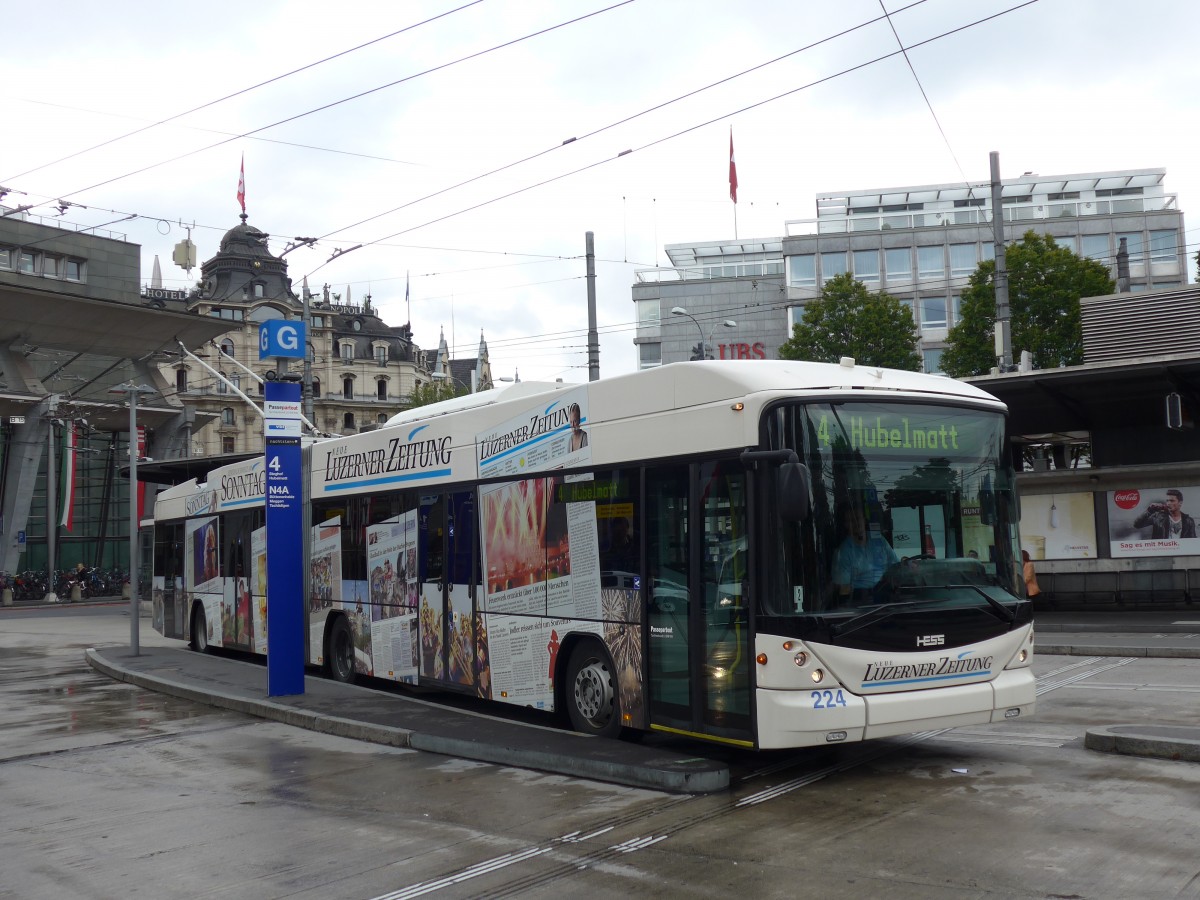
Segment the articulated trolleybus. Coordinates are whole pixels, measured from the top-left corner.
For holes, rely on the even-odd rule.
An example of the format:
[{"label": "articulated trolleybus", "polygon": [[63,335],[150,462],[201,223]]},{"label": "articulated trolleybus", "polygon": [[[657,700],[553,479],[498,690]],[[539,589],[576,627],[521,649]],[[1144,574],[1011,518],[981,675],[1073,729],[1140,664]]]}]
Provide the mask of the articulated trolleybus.
[{"label": "articulated trolleybus", "polygon": [[[375,431],[312,442],[304,451],[309,483],[305,547],[296,549],[305,569],[306,660],[337,680],[373,678],[460,691],[502,702],[565,712],[578,731],[612,736],[623,728],[656,730],[762,749],[819,745],[1011,719],[1034,712],[1032,611],[1019,573],[1016,499],[1001,402],[953,379],[860,366],[847,359],[839,365],[774,361],[683,362],[587,384],[518,384],[400,413]],[[160,494],[155,515],[155,614],[157,628],[198,648],[225,647],[258,654],[267,652],[263,459],[256,458]]]}]

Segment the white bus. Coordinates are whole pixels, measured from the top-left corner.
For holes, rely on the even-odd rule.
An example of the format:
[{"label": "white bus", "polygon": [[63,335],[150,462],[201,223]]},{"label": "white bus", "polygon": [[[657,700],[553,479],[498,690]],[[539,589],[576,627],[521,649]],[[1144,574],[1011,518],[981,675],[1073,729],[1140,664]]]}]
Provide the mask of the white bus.
[{"label": "white bus", "polygon": [[[339,679],[376,678],[463,691],[493,700],[564,712],[578,731],[612,736],[623,728],[662,731],[759,749],[821,745],[1028,716],[1034,709],[1032,609],[1020,574],[1016,500],[1002,403],[974,387],[943,377],[857,366],[847,359],[840,365],[769,361],[679,363],[586,384],[519,384],[401,413],[377,430],[313,443],[307,448],[309,539],[297,558],[306,568],[307,661]],[[161,494],[156,512],[156,616],[166,635],[258,653],[266,649],[261,459]]]}]

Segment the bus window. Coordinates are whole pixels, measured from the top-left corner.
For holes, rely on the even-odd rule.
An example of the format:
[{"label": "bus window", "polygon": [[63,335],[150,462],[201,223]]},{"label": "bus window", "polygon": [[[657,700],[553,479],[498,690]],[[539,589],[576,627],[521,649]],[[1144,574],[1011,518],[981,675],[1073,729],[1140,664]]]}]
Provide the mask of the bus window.
[{"label": "bus window", "polygon": [[638,470],[616,471],[595,473],[595,507],[602,587],[632,589],[641,572],[639,511],[637,502]]}]

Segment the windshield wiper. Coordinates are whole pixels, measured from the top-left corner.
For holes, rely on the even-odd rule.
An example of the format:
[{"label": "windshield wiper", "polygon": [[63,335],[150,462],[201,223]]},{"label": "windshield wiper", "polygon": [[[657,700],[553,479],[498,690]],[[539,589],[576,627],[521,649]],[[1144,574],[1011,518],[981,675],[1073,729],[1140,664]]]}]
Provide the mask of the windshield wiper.
[{"label": "windshield wiper", "polygon": [[1016,619],[1016,613],[998,600],[987,593],[977,585],[957,585],[954,587],[963,587],[973,589],[981,595],[1002,620],[1011,625]]},{"label": "windshield wiper", "polygon": [[836,637],[889,617],[898,611],[908,609],[929,602],[928,600],[915,600],[898,603],[892,603],[880,606],[876,606],[841,623],[831,626],[831,634]]},{"label": "windshield wiper", "polygon": [[959,589],[972,590],[981,595],[995,614],[1009,625],[1016,621],[1016,613],[1004,604],[990,595],[977,584],[947,584],[945,585],[928,585],[923,587],[934,590],[953,589]]}]

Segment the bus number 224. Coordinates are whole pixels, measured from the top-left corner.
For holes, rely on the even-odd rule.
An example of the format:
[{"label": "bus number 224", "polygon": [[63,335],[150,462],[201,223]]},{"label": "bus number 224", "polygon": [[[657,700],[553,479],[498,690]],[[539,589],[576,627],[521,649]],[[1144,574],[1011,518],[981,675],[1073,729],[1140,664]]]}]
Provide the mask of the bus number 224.
[{"label": "bus number 224", "polygon": [[839,706],[846,707],[847,703],[842,690],[833,691],[828,690],[820,691],[812,691],[811,694],[814,709],[827,709],[834,708]]}]

